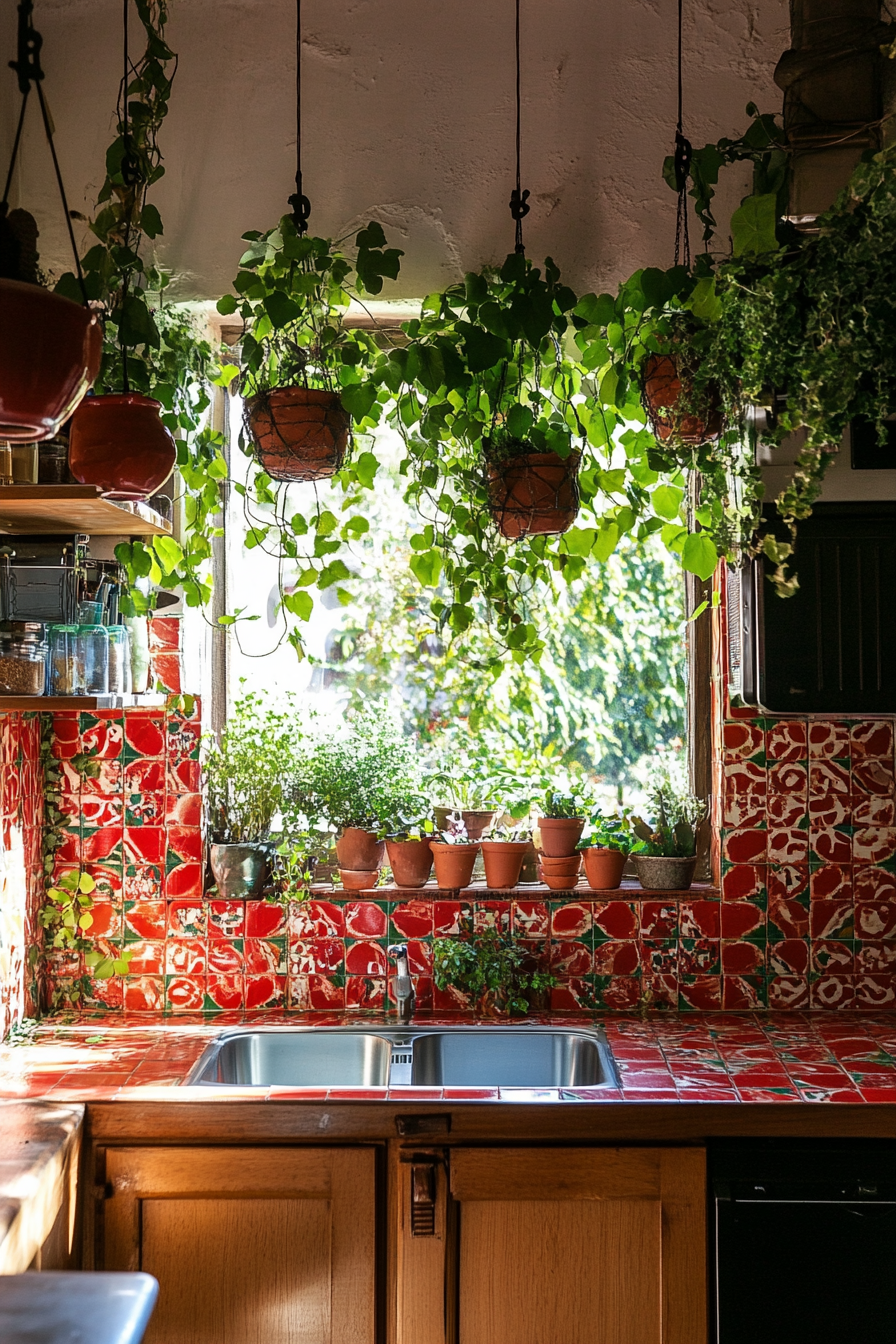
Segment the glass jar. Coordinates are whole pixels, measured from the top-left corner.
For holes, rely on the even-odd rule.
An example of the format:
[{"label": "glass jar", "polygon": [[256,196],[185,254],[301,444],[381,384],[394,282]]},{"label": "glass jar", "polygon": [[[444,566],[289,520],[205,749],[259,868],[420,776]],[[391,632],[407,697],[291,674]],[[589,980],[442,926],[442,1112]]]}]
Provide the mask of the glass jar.
[{"label": "glass jar", "polygon": [[0,694],[11,695],[38,696],[45,694],[47,648],[45,627],[42,622],[17,621],[0,624]]},{"label": "glass jar", "polygon": [[38,483],[55,485],[71,483],[73,479],[68,469],[68,436],[58,435],[53,438],[38,443]]},{"label": "glass jar", "polygon": [[131,691],[134,695],[145,693],[149,685],[150,669],[149,622],[146,616],[125,617],[124,623],[128,633],[130,645]]},{"label": "glass jar", "polygon": [[38,447],[36,442],[11,442],[12,476],[15,484],[38,484]]},{"label": "glass jar", "polygon": [[47,693],[55,696],[85,695],[84,656],[84,644],[79,627],[75,625],[52,625],[49,631],[49,659]]},{"label": "glass jar", "polygon": [[109,642],[109,693],[119,695],[129,693],[131,685],[130,662],[130,653],[128,633],[124,625],[119,624],[107,627]]},{"label": "glass jar", "polygon": [[79,634],[82,642],[84,665],[84,688],[87,695],[109,695],[109,635],[107,629],[97,620],[84,620],[91,615],[91,609],[102,610],[102,603],[82,602],[79,606],[79,617],[82,622],[79,627]]},{"label": "glass jar", "polygon": [[10,442],[0,440],[0,485],[9,485],[13,484],[12,464],[12,447]]}]

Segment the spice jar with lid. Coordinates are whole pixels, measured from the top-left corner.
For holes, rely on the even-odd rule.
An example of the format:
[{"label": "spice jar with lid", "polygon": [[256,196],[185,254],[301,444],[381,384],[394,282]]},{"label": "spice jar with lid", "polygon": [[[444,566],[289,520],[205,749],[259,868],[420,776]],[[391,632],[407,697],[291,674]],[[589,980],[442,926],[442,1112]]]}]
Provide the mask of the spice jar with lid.
[{"label": "spice jar with lid", "polygon": [[49,657],[48,694],[60,696],[85,694],[84,658],[84,643],[78,625],[53,624],[49,630]]},{"label": "spice jar with lid", "polygon": [[8,621],[0,624],[0,694],[13,695],[39,696],[44,694],[46,675],[47,645],[44,622]]}]

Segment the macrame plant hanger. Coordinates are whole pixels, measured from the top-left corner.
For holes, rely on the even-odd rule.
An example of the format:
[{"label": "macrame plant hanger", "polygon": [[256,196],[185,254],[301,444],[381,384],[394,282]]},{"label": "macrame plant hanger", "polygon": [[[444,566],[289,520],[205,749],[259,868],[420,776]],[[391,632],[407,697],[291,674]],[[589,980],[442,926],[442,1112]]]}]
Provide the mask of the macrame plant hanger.
[{"label": "macrame plant hanger", "polygon": [[301,72],[302,68],[301,49],[302,32],[301,17],[301,0],[296,0],[296,160],[295,191],[288,199],[297,232],[302,236],[306,233],[311,210],[310,200],[304,193],[301,161],[302,141],[302,125]]},{"label": "macrame plant hanger", "polygon": [[520,0],[515,0],[515,76],[516,130],[515,145],[516,157],[516,184],[511,196],[509,204],[510,211],[515,224],[515,253],[524,254],[525,250],[523,241],[522,222],[531,209],[528,203],[530,192],[521,190],[521,68],[520,45]]},{"label": "macrame plant hanger", "polygon": [[692,145],[683,133],[683,0],[678,0],[677,65],[677,120],[675,138],[674,173],[677,201],[674,265],[682,264],[690,270],[691,260],[689,233],[687,191],[692,155]]},{"label": "macrame plant hanger", "polygon": [[41,84],[45,76],[40,63],[40,55],[43,39],[32,23],[33,0],[21,0],[17,7],[18,15],[17,59],[8,63],[16,73],[22,102],[0,209],[0,219],[6,219],[8,212],[8,200],[20,146],[30,91],[33,83],[36,90],[46,138],[49,146],[75,264],[75,270],[84,305],[90,307],[55,145],[53,125]]}]

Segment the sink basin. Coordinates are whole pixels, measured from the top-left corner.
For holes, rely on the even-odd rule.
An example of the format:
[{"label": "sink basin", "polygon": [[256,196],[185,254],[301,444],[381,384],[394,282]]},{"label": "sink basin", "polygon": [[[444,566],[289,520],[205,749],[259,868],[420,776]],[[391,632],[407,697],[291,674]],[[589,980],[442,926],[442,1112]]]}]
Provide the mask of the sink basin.
[{"label": "sink basin", "polygon": [[537,1026],[480,1027],[465,1025],[426,1028],[414,1024],[404,1027],[274,1027],[249,1030],[238,1028],[223,1033],[206,1049],[186,1080],[193,1085],[266,1087],[276,1085],[300,1087],[393,1086],[410,1084],[439,1087],[459,1086],[544,1088],[617,1087],[612,1057],[600,1030],[584,1028],[566,1029]]},{"label": "sink basin", "polygon": [[567,1031],[534,1031],[475,1028],[435,1032],[419,1037],[414,1043],[412,1081],[417,1085],[511,1087],[589,1087],[608,1082],[599,1041],[593,1036]]},{"label": "sink basin", "polygon": [[284,1085],[289,1086],[384,1086],[388,1083],[392,1042],[372,1032],[304,1031],[268,1029],[224,1035],[203,1054],[188,1081],[195,1084],[262,1086]]}]

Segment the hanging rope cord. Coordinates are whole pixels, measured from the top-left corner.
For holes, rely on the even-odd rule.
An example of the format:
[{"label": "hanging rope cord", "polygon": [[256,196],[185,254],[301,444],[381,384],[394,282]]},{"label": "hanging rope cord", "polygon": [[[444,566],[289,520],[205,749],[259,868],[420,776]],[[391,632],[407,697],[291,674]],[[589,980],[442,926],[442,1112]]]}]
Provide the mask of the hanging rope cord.
[{"label": "hanging rope cord", "polygon": [[515,0],[515,76],[516,128],[515,146],[516,158],[516,184],[511,196],[509,206],[512,217],[515,222],[515,252],[522,255],[525,250],[523,241],[522,220],[530,211],[528,200],[530,192],[521,190],[521,69],[520,46],[520,0]]},{"label": "hanging rope cord", "polygon": [[687,190],[692,154],[692,147],[683,130],[683,0],[678,0],[677,65],[677,119],[675,139],[674,168],[676,185],[678,196],[677,201],[674,264],[690,268],[691,258],[689,235]]},{"label": "hanging rope cord", "polygon": [[303,182],[301,161],[302,149],[302,104],[301,73],[302,69],[301,50],[302,31],[301,18],[301,0],[296,0],[296,158],[295,191],[287,200],[292,209],[292,215],[297,231],[301,236],[306,233],[311,210],[310,200],[303,192]]},{"label": "hanging rope cord", "polygon": [[[132,149],[130,131],[128,95],[131,70],[129,60],[129,0],[123,0],[122,22],[123,34],[123,74],[121,88],[121,108],[119,120],[122,128],[123,148],[121,174],[126,188],[136,184],[139,172]],[[123,311],[119,323],[119,346],[122,363],[122,391],[126,394],[130,393],[128,350],[124,335]],[[122,309],[126,303],[130,282],[131,270],[128,266],[122,273]],[[125,211],[124,249],[130,251],[130,212]]]},{"label": "hanging rope cord", "polygon": [[0,210],[4,216],[8,210],[8,200],[20,146],[28,100],[32,83],[36,88],[45,134],[49,147],[74,259],[76,274],[84,305],[89,306],[88,298],[59,163],[55,148],[53,126],[42,87],[44,76],[40,63],[40,53],[43,39],[34,27],[31,18],[33,7],[32,0],[21,0],[18,6],[18,28],[17,59],[8,65],[17,73],[22,102]]}]

